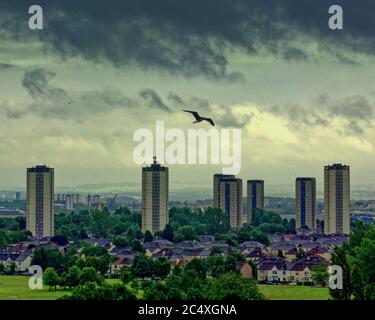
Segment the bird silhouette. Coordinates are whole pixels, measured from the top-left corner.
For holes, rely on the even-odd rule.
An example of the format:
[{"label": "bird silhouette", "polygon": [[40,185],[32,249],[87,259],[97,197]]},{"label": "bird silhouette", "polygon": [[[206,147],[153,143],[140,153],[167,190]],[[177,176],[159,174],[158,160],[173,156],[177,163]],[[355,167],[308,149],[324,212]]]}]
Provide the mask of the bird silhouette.
[{"label": "bird silhouette", "polygon": [[72,104],[72,101],[69,101],[68,104]]},{"label": "bird silhouette", "polygon": [[198,123],[203,121],[207,121],[208,122],[213,126],[215,126],[214,121],[210,118],[205,117],[201,117],[196,111],[182,110],[183,111],[189,113],[191,113],[194,117],[197,120],[192,123]]}]

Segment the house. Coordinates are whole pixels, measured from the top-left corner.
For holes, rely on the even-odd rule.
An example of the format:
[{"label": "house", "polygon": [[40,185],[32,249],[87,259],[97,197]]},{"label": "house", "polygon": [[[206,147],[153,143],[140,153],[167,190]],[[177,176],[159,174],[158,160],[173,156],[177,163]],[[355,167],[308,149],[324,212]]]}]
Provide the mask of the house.
[{"label": "house", "polygon": [[126,256],[119,256],[115,261],[111,263],[110,269],[110,273],[113,274],[118,274],[123,266],[131,266],[135,257],[135,255],[130,255]]},{"label": "house", "polygon": [[155,251],[156,249],[169,248],[173,246],[173,243],[167,240],[163,239],[159,239],[148,242],[143,243],[143,247],[147,250],[147,249],[151,252]]},{"label": "house", "polygon": [[26,272],[28,273],[30,265],[31,265],[32,258],[32,254],[31,250],[27,251],[26,251],[18,255],[16,259],[15,258],[16,267],[16,271],[19,272],[23,273]]},{"label": "house", "polygon": [[165,248],[161,249],[157,249],[152,253],[151,257],[155,259],[157,259],[161,257],[163,257],[167,258],[167,259],[173,255],[173,253],[172,249],[168,248]]},{"label": "house", "polygon": [[278,256],[280,251],[284,256],[290,250],[294,248],[295,248],[295,246],[289,243],[285,242],[280,242],[278,243],[272,244],[269,248],[270,254],[273,256]]},{"label": "house", "polygon": [[330,261],[331,257],[331,254],[329,250],[325,247],[316,247],[312,249],[307,253],[308,258],[309,257],[317,257],[326,261]]},{"label": "house", "polygon": [[247,259],[251,260],[252,261],[257,261],[262,258],[266,256],[266,255],[261,248],[255,248],[255,249],[250,251],[250,252],[247,250],[246,249],[243,253]]},{"label": "house", "polygon": [[255,241],[247,241],[238,245],[239,248],[244,250],[247,249],[252,249],[259,248],[263,249],[265,246],[265,245],[259,242]]},{"label": "house", "polygon": [[295,260],[297,256],[298,252],[297,248],[293,248],[291,249],[287,252],[286,252],[284,256],[286,261],[289,262],[291,262]]},{"label": "house", "polygon": [[253,277],[252,271],[252,267],[247,262],[243,263],[239,262],[237,263],[236,264],[236,268],[240,273],[243,278],[250,279]]},{"label": "house", "polygon": [[311,265],[305,262],[300,262],[293,264],[290,269],[288,281],[292,282],[302,282],[300,283],[307,282],[311,282],[312,280],[311,278],[312,274],[311,269]]},{"label": "house", "polygon": [[0,254],[0,264],[1,262],[4,266],[5,267],[9,267],[13,264],[11,263],[16,263],[16,259],[20,254],[20,252],[16,251],[10,251],[12,252],[5,251],[1,251]]},{"label": "house", "polygon": [[288,276],[285,263],[283,258],[278,257],[266,257],[263,259],[259,260],[257,271],[257,281],[285,281]]}]

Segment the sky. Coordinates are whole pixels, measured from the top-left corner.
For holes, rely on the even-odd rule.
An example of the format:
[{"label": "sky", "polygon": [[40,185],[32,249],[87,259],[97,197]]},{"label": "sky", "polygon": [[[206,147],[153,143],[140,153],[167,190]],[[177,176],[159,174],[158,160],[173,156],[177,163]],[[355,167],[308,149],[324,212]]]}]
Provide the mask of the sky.
[{"label": "sky", "polygon": [[[62,186],[102,183],[140,182],[141,166],[134,163],[133,151],[138,143],[133,141],[133,133],[141,127],[155,131],[155,121],[164,120],[166,128],[179,128],[185,131],[190,128],[211,129],[208,123],[192,124],[193,118],[180,110],[189,109],[213,118],[218,129],[242,129],[242,164],[239,176],[244,179],[265,179],[268,184],[293,184],[296,176],[313,176],[321,183],[324,164],[343,163],[351,165],[351,184],[373,184],[375,180],[375,18],[375,2],[370,0],[347,1],[311,0],[170,0],[48,1],[0,0],[0,188],[25,186],[25,168],[39,164],[55,167],[55,185]],[[213,174],[221,171],[222,166],[206,165],[170,165],[170,180],[211,186]],[[42,5],[44,16],[44,30],[28,29],[28,7],[35,4]],[[334,4],[341,5],[344,13],[344,30],[328,29],[328,8]]]}]

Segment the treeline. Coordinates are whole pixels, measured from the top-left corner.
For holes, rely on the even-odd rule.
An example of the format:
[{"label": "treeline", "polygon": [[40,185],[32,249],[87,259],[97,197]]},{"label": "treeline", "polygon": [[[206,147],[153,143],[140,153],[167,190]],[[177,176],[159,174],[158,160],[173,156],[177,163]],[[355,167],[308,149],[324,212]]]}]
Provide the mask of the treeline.
[{"label": "treeline", "polygon": [[[155,260],[139,254],[131,267],[124,266],[119,274],[123,285],[117,284],[112,286],[94,281],[95,283],[76,281],[80,284],[73,290],[71,295],[63,297],[63,299],[74,300],[83,300],[98,299],[111,300],[128,299],[163,300],[221,300],[225,299],[246,300],[264,299],[262,295],[258,290],[256,282],[250,279],[246,279],[241,276],[237,267],[238,263],[244,262],[245,258],[240,254],[230,252],[226,258],[213,253],[207,260],[193,259],[184,267],[177,266],[172,269],[169,263],[163,258]],[[104,297],[103,292],[108,292]]]},{"label": "treeline", "polygon": [[8,248],[9,244],[13,244],[17,243],[21,241],[26,241],[31,234],[30,232],[25,230],[26,224],[26,219],[23,217],[17,217],[15,218],[0,218],[0,249]]},{"label": "treeline", "polygon": [[[254,210],[252,225],[245,225],[238,230],[230,230],[226,215],[220,209],[210,208],[203,210],[192,210],[188,208],[170,208],[170,221],[164,230],[153,235],[149,232],[144,233],[140,230],[141,216],[139,212],[132,212],[127,208],[120,208],[112,214],[107,209],[99,210],[82,210],[78,212],[64,212],[55,215],[55,236],[53,240],[62,246],[71,241],[78,242],[90,237],[110,239],[117,247],[132,247],[136,251],[143,251],[139,241],[151,242],[154,238],[165,239],[174,242],[180,242],[186,240],[197,240],[200,235],[214,235],[217,240],[222,240],[233,246],[243,242],[251,240],[258,241],[266,245],[269,243],[267,234],[273,234],[295,233],[295,219],[282,219],[278,214],[261,210]],[[25,230],[25,217],[0,219],[0,248],[5,248],[10,244],[25,241],[31,234]]]},{"label": "treeline", "polygon": [[137,238],[142,238],[143,236],[140,230],[141,216],[139,213],[133,213],[127,208],[121,208],[117,210],[112,214],[105,208],[102,210],[82,210],[76,213],[60,213],[55,216],[55,235],[65,236],[69,240],[75,241],[88,238],[89,233],[96,238],[104,237],[105,238],[114,238],[117,236],[122,236],[127,234]]},{"label": "treeline", "polygon": [[267,235],[277,233],[282,234],[291,232],[295,234],[295,219],[282,219],[278,214],[258,209],[253,211],[253,222],[249,225],[246,224],[238,230],[231,230],[228,224],[226,215],[221,210],[213,208],[209,208],[204,211],[200,210],[191,211],[189,208],[171,208],[170,213],[170,221],[164,230],[155,234],[157,236],[173,242],[179,242],[183,240],[196,240],[201,235],[214,235],[216,240],[223,240],[231,246],[235,246],[243,242],[253,240],[268,245],[269,241]]}]

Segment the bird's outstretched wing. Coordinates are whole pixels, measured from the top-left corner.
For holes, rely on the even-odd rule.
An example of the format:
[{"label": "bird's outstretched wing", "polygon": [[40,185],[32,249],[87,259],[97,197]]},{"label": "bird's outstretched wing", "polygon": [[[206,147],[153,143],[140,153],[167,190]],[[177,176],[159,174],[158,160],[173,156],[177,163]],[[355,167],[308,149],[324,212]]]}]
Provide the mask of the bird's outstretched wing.
[{"label": "bird's outstretched wing", "polygon": [[204,120],[208,121],[212,126],[215,126],[214,121],[210,118],[205,118]]},{"label": "bird's outstretched wing", "polygon": [[182,110],[182,111],[190,113],[194,116],[196,120],[200,120],[201,118],[198,113],[198,112],[186,110]]}]

